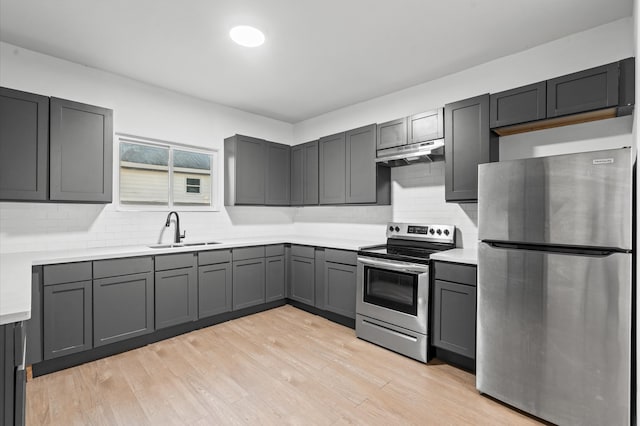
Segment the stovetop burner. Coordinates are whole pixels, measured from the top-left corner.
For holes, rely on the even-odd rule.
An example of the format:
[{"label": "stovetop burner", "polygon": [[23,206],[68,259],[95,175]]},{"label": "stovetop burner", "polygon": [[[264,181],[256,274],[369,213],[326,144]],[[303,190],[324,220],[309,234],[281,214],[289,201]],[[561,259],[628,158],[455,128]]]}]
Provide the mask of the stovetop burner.
[{"label": "stovetop burner", "polygon": [[357,254],[372,257],[407,262],[425,264],[429,263],[430,255],[434,253],[455,248],[455,226],[451,225],[435,225],[400,223],[393,222],[388,224],[387,229],[387,244],[360,250]]}]

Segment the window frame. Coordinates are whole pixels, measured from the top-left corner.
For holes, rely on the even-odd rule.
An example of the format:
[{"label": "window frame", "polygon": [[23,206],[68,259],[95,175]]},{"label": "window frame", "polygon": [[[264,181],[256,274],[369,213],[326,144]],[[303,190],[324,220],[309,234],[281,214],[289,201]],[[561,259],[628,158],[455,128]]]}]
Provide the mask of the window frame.
[{"label": "window frame", "polygon": [[[220,211],[220,204],[219,191],[221,175],[221,167],[218,149],[211,149],[180,143],[120,133],[116,133],[116,144],[114,151],[114,194],[116,210],[121,211],[166,211],[171,210],[188,212],[189,211]],[[155,147],[169,149],[168,166],[168,205],[161,205],[121,203],[120,196],[120,176],[121,170],[120,143],[130,143]],[[210,189],[211,205],[205,206],[174,204],[174,168],[173,161],[174,150],[185,151],[209,155],[211,156],[211,182]],[[203,186],[199,185],[200,191]]]}]

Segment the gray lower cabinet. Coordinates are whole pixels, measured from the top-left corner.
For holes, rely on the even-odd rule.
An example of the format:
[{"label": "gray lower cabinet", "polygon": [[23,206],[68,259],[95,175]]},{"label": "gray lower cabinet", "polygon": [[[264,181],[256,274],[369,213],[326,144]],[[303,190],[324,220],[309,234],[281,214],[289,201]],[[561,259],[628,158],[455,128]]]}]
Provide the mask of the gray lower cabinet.
[{"label": "gray lower cabinet", "polygon": [[198,252],[198,318],[203,318],[230,311],[232,310],[232,295],[233,287],[231,260],[231,250],[218,250],[220,251]]},{"label": "gray lower cabinet", "polygon": [[181,253],[157,256],[155,262],[155,328],[159,329],[192,321],[197,319],[198,296],[197,275],[197,261],[194,253]]},{"label": "gray lower cabinet", "polygon": [[476,318],[476,266],[442,262],[434,262],[433,300],[433,332],[432,345],[475,360]]},{"label": "gray lower cabinet", "polygon": [[291,250],[291,261],[290,268],[291,272],[290,293],[289,297],[293,300],[313,306],[315,305],[315,247],[292,245]]},{"label": "gray lower cabinet", "polygon": [[93,295],[93,307],[94,347],[96,347],[150,333],[154,330],[154,284],[153,261],[150,256],[140,258],[132,258],[95,261],[94,266]]},{"label": "gray lower cabinet", "polygon": [[107,203],[112,202],[113,112],[109,109],[51,97],[50,102],[50,172],[49,177],[50,201],[69,201]]},{"label": "gray lower cabinet", "polygon": [[24,322],[19,322],[0,325],[0,424],[10,426],[10,425],[21,426],[25,424],[26,376],[24,366],[23,352],[25,337],[25,329]]},{"label": "gray lower cabinet", "polygon": [[265,260],[263,256],[262,258],[257,258],[235,261],[233,263],[233,309],[236,310],[265,303]]},{"label": "gray lower cabinet", "polygon": [[44,201],[48,199],[49,124],[49,98],[44,96],[0,87],[0,200]]},{"label": "gray lower cabinet", "polygon": [[43,291],[43,356],[46,360],[87,350],[93,348],[92,280],[58,284],[46,285],[46,268],[45,266],[45,283]]},{"label": "gray lower cabinet", "polygon": [[286,272],[285,250],[284,245],[280,244],[281,245],[271,245],[265,247],[265,301],[268,302],[284,299],[285,298],[286,276]]},{"label": "gray lower cabinet", "polygon": [[350,251],[331,249],[325,249],[324,277],[324,309],[349,318],[355,319],[356,299],[356,287],[357,253]]},{"label": "gray lower cabinet", "polygon": [[25,322],[27,337],[27,343],[26,364],[31,365],[43,361],[42,332],[42,301],[43,279],[43,266],[33,266],[32,271],[31,308],[31,318]]}]

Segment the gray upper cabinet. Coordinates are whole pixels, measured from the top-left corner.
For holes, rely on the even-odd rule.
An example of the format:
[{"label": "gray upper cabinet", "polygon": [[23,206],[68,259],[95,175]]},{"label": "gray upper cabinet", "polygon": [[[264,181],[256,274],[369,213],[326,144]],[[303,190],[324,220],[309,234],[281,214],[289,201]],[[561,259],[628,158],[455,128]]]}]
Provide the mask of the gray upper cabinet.
[{"label": "gray upper cabinet", "polygon": [[445,198],[447,202],[477,202],[477,190],[478,182],[477,165],[494,160],[497,153],[496,142],[490,131],[489,124],[489,94],[479,96],[445,105]]},{"label": "gray upper cabinet", "polygon": [[433,337],[432,345],[442,348],[471,359],[475,359],[476,322],[476,266],[444,262],[435,262],[434,266]]},{"label": "gray upper cabinet", "polygon": [[266,142],[266,157],[267,161],[266,174],[266,184],[265,205],[290,205],[290,182],[291,176],[290,169],[291,165],[290,154],[290,147],[286,145],[270,142]]},{"label": "gray upper cabinet", "polygon": [[232,285],[231,250],[220,250],[216,251],[198,252],[198,318],[203,318],[222,313],[232,311]]},{"label": "gray upper cabinet", "polygon": [[367,126],[352,130],[347,132],[345,141],[346,145],[346,174],[345,178],[346,190],[345,199],[346,203],[375,203],[377,200],[377,184],[376,145],[376,124]]},{"label": "gray upper cabinet", "polygon": [[346,141],[344,132],[333,135],[320,138],[319,143],[319,204],[344,204],[346,200],[346,178],[345,157],[346,153],[345,149]]},{"label": "gray upper cabinet", "polygon": [[153,261],[151,257],[143,257],[94,261],[93,300],[94,348],[107,344],[150,333],[154,330],[154,276]]},{"label": "gray upper cabinet", "polygon": [[499,127],[528,122],[546,118],[546,82],[541,82],[490,95],[490,124],[491,128]]},{"label": "gray upper cabinet", "polygon": [[319,200],[318,197],[319,174],[318,141],[313,141],[291,147],[291,197],[290,201],[291,205],[317,205]]},{"label": "gray upper cabinet", "polygon": [[91,262],[76,263],[45,266],[43,272],[43,357],[46,360],[91,349],[93,345],[93,328]]},{"label": "gray upper cabinet", "polygon": [[158,329],[196,320],[197,316],[198,289],[197,282],[196,257],[194,253],[181,253],[160,256],[156,256],[155,279],[155,325]]},{"label": "gray upper cabinet", "polygon": [[443,109],[440,108],[435,110],[415,115],[408,117],[408,143],[418,143],[443,138]]},{"label": "gray upper cabinet", "polygon": [[0,200],[43,201],[48,200],[49,98],[47,97],[5,88],[0,88]]},{"label": "gray upper cabinet", "polygon": [[377,130],[376,149],[379,150],[403,145],[407,144],[407,118],[402,118],[382,123],[377,125]]},{"label": "gray upper cabinet", "polygon": [[225,205],[265,205],[266,141],[259,139],[241,135],[236,135],[224,140],[225,174]]},{"label": "gray upper cabinet", "polygon": [[50,98],[50,201],[66,201],[110,203],[112,199],[113,115],[112,110],[62,99]]}]

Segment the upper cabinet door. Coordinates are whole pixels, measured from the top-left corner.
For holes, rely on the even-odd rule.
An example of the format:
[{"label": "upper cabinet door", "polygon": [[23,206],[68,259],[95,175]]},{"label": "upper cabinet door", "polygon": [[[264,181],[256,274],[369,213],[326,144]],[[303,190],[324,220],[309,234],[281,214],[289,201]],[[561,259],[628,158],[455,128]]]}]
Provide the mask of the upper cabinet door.
[{"label": "upper cabinet door", "polygon": [[304,165],[304,145],[299,145],[291,147],[290,160],[290,205],[303,205],[303,187]]},{"label": "upper cabinet door", "polygon": [[318,141],[313,141],[304,144],[303,147],[304,152],[303,157],[304,168],[303,185],[303,205],[317,205],[319,202],[319,160]]},{"label": "upper cabinet door", "polygon": [[51,97],[50,106],[50,199],[54,201],[73,201],[111,203],[112,199],[113,110]]},{"label": "upper cabinet door", "polygon": [[443,109],[440,108],[435,110],[411,116],[408,120],[409,143],[416,143],[443,138]]},{"label": "upper cabinet door", "polygon": [[445,198],[447,202],[476,202],[478,190],[478,164],[488,162],[492,160],[491,150],[492,146],[489,125],[489,94],[479,96],[445,105]]},{"label": "upper cabinet door", "polygon": [[546,81],[541,82],[497,93],[490,96],[490,127],[494,128],[538,120],[546,118]]},{"label": "upper cabinet door", "polygon": [[291,165],[290,156],[291,147],[281,144],[266,142],[267,157],[265,205],[290,205],[290,169]]},{"label": "upper cabinet door", "polygon": [[619,73],[619,62],[614,63],[563,76],[547,81],[547,118],[617,106],[619,99],[618,85]]},{"label": "upper cabinet door", "polygon": [[366,126],[346,132],[346,193],[345,197],[346,203],[376,203],[376,124]]},{"label": "upper cabinet door", "polygon": [[265,151],[266,143],[264,140],[240,135],[237,135],[236,145],[235,172],[235,199],[237,204],[246,204],[265,205]]},{"label": "upper cabinet door", "polygon": [[49,124],[49,98],[47,97],[5,88],[0,88],[0,200],[25,200],[34,201],[47,200],[48,192],[48,164]]},{"label": "upper cabinet door", "polygon": [[376,149],[379,150],[407,144],[407,118],[401,118],[377,125],[377,136]]},{"label": "upper cabinet door", "polygon": [[319,174],[320,179],[319,184],[319,204],[344,204],[346,199],[345,150],[345,133],[339,133],[331,136],[323,137],[319,140],[319,165],[320,169]]}]

